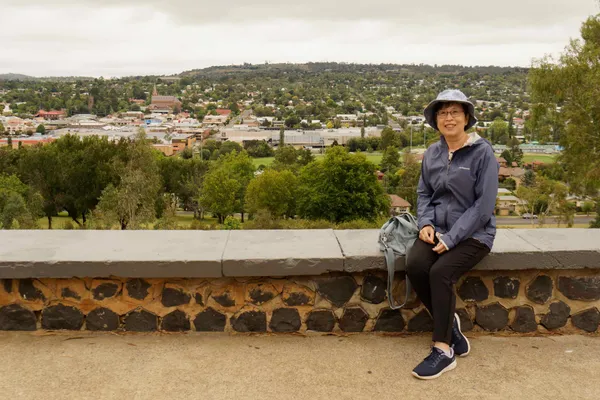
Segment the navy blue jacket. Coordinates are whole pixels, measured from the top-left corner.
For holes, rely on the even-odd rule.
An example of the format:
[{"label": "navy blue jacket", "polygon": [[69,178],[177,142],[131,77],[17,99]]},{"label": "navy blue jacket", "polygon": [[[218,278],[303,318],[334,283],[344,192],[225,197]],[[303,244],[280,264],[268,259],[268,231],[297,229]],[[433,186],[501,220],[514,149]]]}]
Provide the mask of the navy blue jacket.
[{"label": "navy blue jacket", "polygon": [[424,154],[420,179],[417,191],[418,195],[418,224],[420,229],[428,225],[434,226],[436,233],[441,233],[440,239],[451,249],[468,238],[474,238],[492,249],[496,231],[496,223],[494,212],[498,188],[498,176],[499,166],[490,143],[472,132],[465,146],[455,151],[451,161],[449,161],[447,144],[443,136],[440,141],[430,146]]}]

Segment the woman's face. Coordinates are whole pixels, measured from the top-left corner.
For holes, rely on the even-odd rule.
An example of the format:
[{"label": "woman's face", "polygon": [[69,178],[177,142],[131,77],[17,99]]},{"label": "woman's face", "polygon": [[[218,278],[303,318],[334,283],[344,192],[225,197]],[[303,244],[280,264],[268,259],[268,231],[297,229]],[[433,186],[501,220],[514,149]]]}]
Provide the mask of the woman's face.
[{"label": "woman's face", "polygon": [[449,102],[450,103],[444,103],[440,109],[436,112],[436,120],[439,131],[446,137],[458,137],[464,134],[464,128],[468,122],[467,117],[461,104]]}]

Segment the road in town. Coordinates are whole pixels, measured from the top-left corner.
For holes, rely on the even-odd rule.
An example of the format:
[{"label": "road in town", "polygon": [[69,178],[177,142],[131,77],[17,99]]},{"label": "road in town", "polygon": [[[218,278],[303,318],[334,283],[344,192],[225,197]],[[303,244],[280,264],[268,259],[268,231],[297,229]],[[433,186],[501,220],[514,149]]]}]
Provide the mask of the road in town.
[{"label": "road in town", "polygon": [[600,358],[600,336],[505,337],[500,334],[468,334],[474,349],[468,357],[459,359],[457,368],[432,381],[420,381],[411,376],[411,369],[427,355],[431,336],[386,336],[371,334],[340,336],[265,335],[253,336],[217,333],[163,334],[121,334],[80,332],[51,333],[0,332],[0,398],[13,400],[30,399],[58,400],[165,399],[306,400],[491,399],[600,399],[600,374],[597,369]]},{"label": "road in town", "polygon": [[[497,225],[532,225],[532,219],[525,219],[521,217],[496,217]],[[574,224],[589,224],[589,222],[595,219],[595,216],[574,216]],[[544,222],[546,224],[556,224],[558,223],[555,217],[547,217]],[[533,225],[537,226],[539,220],[533,220]],[[563,221],[561,225],[566,226]],[[527,226],[522,227],[527,229]]]}]

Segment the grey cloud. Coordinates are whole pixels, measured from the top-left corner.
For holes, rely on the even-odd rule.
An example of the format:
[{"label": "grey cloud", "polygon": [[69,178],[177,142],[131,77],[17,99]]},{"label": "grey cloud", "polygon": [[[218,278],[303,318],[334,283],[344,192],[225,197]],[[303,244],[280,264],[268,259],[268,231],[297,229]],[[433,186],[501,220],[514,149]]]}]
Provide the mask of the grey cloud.
[{"label": "grey cloud", "polygon": [[[393,0],[349,1],[341,2],[337,0],[306,0],[301,2],[296,0],[229,0],[225,2],[213,1],[175,0],[166,1],[158,0],[53,0],[52,6],[80,7],[85,6],[94,8],[111,7],[134,7],[151,8],[170,17],[177,22],[194,25],[199,23],[233,21],[237,22],[266,21],[278,18],[318,21],[359,20],[365,19],[430,25],[449,23],[465,26],[483,25],[488,26],[536,26],[562,23],[563,21],[600,11],[594,0],[507,0],[500,2],[495,1],[467,0],[452,2],[445,0],[430,0],[426,2]],[[3,0],[5,4],[17,6],[42,6],[48,3],[40,0]]]}]

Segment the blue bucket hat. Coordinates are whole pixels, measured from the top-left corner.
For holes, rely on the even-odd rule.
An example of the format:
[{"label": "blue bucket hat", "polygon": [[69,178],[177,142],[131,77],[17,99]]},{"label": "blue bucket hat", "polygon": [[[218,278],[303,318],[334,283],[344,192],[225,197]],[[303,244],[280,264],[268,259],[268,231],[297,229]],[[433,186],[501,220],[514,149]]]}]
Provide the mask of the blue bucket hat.
[{"label": "blue bucket hat", "polygon": [[438,94],[437,98],[428,104],[424,111],[424,115],[426,120],[430,126],[439,131],[434,113],[435,107],[438,103],[451,102],[466,104],[468,109],[469,120],[464,129],[467,130],[476,124],[477,120],[474,115],[474,106],[468,99],[464,93],[456,89],[447,89]]}]

